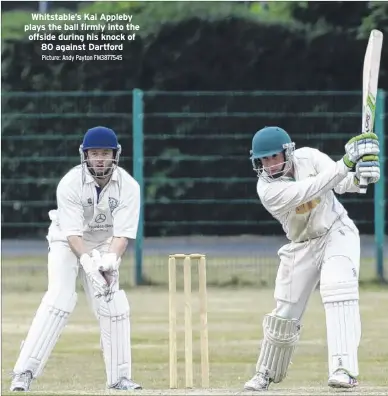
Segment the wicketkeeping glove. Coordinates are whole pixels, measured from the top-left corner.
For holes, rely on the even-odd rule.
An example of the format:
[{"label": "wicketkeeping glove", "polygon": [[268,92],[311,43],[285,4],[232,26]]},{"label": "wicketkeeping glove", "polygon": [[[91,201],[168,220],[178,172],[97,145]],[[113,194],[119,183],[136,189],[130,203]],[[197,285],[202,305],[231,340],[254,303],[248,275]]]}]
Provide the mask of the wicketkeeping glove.
[{"label": "wicketkeeping glove", "polygon": [[365,134],[361,134],[349,140],[345,146],[345,150],[346,154],[344,155],[343,160],[346,166],[353,170],[357,163],[362,157],[371,155],[376,156],[380,153],[378,138],[376,134],[372,133],[367,133]]},{"label": "wicketkeeping glove", "polygon": [[100,297],[105,295],[109,292],[109,287],[107,282],[99,270],[94,260],[91,256],[87,254],[83,254],[80,258],[80,263],[84,270],[87,276],[91,282],[93,287],[95,290],[95,296]]},{"label": "wicketkeeping glove", "polygon": [[118,271],[116,270],[112,270],[114,271],[109,271],[103,272],[103,275],[107,282],[109,287],[107,294],[104,297],[105,301],[109,302],[113,297],[114,292],[118,290],[115,290],[116,287],[115,287],[118,281]]},{"label": "wicketkeeping glove", "polygon": [[105,301],[109,302],[113,298],[114,288],[118,281],[118,269],[121,262],[121,258],[117,258],[117,255],[114,253],[106,253],[101,256],[100,252],[95,249],[91,253],[94,262],[99,271],[103,277],[106,281],[108,286],[104,296]]},{"label": "wicketkeeping glove", "polygon": [[94,249],[91,254],[97,265],[100,271],[113,271],[118,270],[119,267],[121,263],[121,258],[117,257],[116,253],[104,253],[101,257],[100,252]]}]

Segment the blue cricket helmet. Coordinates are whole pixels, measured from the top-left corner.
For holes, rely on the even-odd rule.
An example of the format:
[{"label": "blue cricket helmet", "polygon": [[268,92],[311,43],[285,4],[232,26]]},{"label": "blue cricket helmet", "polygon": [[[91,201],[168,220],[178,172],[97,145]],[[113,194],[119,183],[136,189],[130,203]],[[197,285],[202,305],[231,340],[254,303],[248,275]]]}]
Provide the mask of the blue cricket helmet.
[{"label": "blue cricket helmet", "polygon": [[118,150],[119,146],[117,137],[115,133],[112,129],[105,127],[101,126],[97,126],[88,130],[85,134],[81,147],[83,151],[90,149],[109,149]]},{"label": "blue cricket helmet", "polygon": [[[121,152],[121,147],[118,141],[116,134],[112,129],[102,126],[98,126],[90,129],[84,134],[83,142],[80,146],[79,150],[81,158],[81,164],[86,164],[90,172],[95,178],[99,178],[103,179],[111,175],[118,164]],[[112,162],[111,166],[107,166],[104,170],[102,174],[97,174],[88,160],[87,150],[92,149],[113,149],[113,155]]]}]

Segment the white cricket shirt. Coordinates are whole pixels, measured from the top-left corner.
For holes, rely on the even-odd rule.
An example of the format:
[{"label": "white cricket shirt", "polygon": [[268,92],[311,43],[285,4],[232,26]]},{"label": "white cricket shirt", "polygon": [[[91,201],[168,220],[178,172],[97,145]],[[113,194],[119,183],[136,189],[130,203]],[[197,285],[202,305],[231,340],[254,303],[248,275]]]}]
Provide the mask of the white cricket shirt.
[{"label": "white cricket shirt", "polygon": [[85,241],[90,242],[100,243],[111,237],[125,237],[131,239],[136,239],[140,209],[140,187],[136,180],[119,166],[115,169],[108,184],[98,193],[99,187],[85,166],[79,165],[72,169],[62,178],[57,187],[57,203],[58,209],[50,212],[50,217],[56,225],[56,230],[51,230],[51,240],[56,239],[63,240],[72,235],[82,236]]},{"label": "white cricket shirt", "polygon": [[269,182],[260,177],[257,184],[257,192],[263,205],[270,214],[280,222],[289,240],[295,242],[301,242],[324,235],[339,218],[349,221],[346,210],[336,197],[333,190],[340,195],[346,192],[358,192],[359,188],[353,184],[354,173],[350,171],[342,161],[335,162],[327,155],[316,149],[306,147],[295,150],[293,159],[294,167],[294,179],[284,177],[280,179],[276,179]]}]

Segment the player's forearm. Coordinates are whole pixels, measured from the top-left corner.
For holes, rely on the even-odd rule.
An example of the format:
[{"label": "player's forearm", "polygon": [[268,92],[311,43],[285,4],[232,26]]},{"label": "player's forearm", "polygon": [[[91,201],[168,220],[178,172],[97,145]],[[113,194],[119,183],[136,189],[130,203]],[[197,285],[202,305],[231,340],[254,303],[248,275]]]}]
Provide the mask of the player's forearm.
[{"label": "player's forearm", "polygon": [[115,253],[119,259],[125,252],[127,248],[128,244],[128,239],[124,237],[113,237],[109,250],[110,253]]},{"label": "player's forearm", "polygon": [[84,245],[84,243],[82,237],[78,236],[69,236],[67,237],[69,245],[74,254],[79,258],[84,254],[88,252]]},{"label": "player's forearm", "polygon": [[329,191],[338,185],[347,175],[349,171],[342,160],[332,164],[328,169],[327,169],[314,177],[307,178],[303,180],[295,182],[289,182],[285,187],[285,184],[274,184],[274,188],[271,188],[271,184],[264,196],[263,204],[266,206],[271,213],[280,214],[285,213],[296,208],[301,205],[310,201]]},{"label": "player's forearm", "polygon": [[355,183],[355,174],[356,173],[352,172],[348,174],[346,178],[339,183],[334,189],[337,194],[351,193],[355,193],[359,192],[359,188]]},{"label": "player's forearm", "polygon": [[315,177],[306,179],[295,183],[295,192],[289,196],[290,200],[290,204],[296,207],[313,199],[335,188],[343,179],[347,177],[349,170],[342,161],[335,162],[334,166],[319,174]]}]

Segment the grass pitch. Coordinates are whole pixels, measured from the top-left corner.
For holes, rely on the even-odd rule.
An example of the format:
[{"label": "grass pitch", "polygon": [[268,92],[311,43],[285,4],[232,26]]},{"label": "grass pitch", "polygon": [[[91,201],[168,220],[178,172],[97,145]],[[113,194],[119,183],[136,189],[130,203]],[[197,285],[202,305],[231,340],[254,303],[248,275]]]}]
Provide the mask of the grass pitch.
[{"label": "grass pitch", "polygon": [[[252,394],[242,391],[243,384],[253,373],[261,337],[263,315],[271,311],[274,305],[272,288],[263,287],[261,281],[250,284],[229,282],[229,288],[209,286],[208,294],[209,349],[210,361],[210,382],[212,389],[206,390],[197,389],[200,383],[199,322],[197,295],[193,284],[194,379],[196,390],[169,390],[168,351],[168,292],[162,281],[166,275],[164,267],[146,270],[159,286],[132,288],[128,268],[124,266],[122,272],[131,308],[133,379],[143,385],[144,390],[135,394],[152,395],[182,394],[191,395],[211,395]],[[105,375],[99,340],[98,323],[88,307],[85,297],[80,290],[78,304],[41,377],[33,383],[32,393],[52,395],[83,394],[123,394],[119,392],[105,390]],[[3,294],[2,299],[2,394],[9,394],[10,374],[17,357],[20,345],[27,332],[46,286],[45,258],[3,260],[2,267]],[[303,323],[302,336],[286,380],[272,387],[267,395],[293,394],[297,395],[318,394],[342,394],[327,389],[327,355],[324,312],[318,291],[312,297]],[[363,324],[363,333],[359,354],[361,387],[354,394],[388,395],[388,316],[382,313],[388,304],[387,288],[361,290],[361,312]],[[179,305],[178,328],[178,353],[180,388],[184,388],[184,356],[183,303]],[[225,270],[224,279],[232,279],[227,267],[223,267],[220,260],[216,265],[208,265],[210,278],[220,279],[220,271]],[[247,265],[235,269],[245,280],[257,276],[257,269]],[[267,283],[273,282],[273,278],[265,277]]]}]

